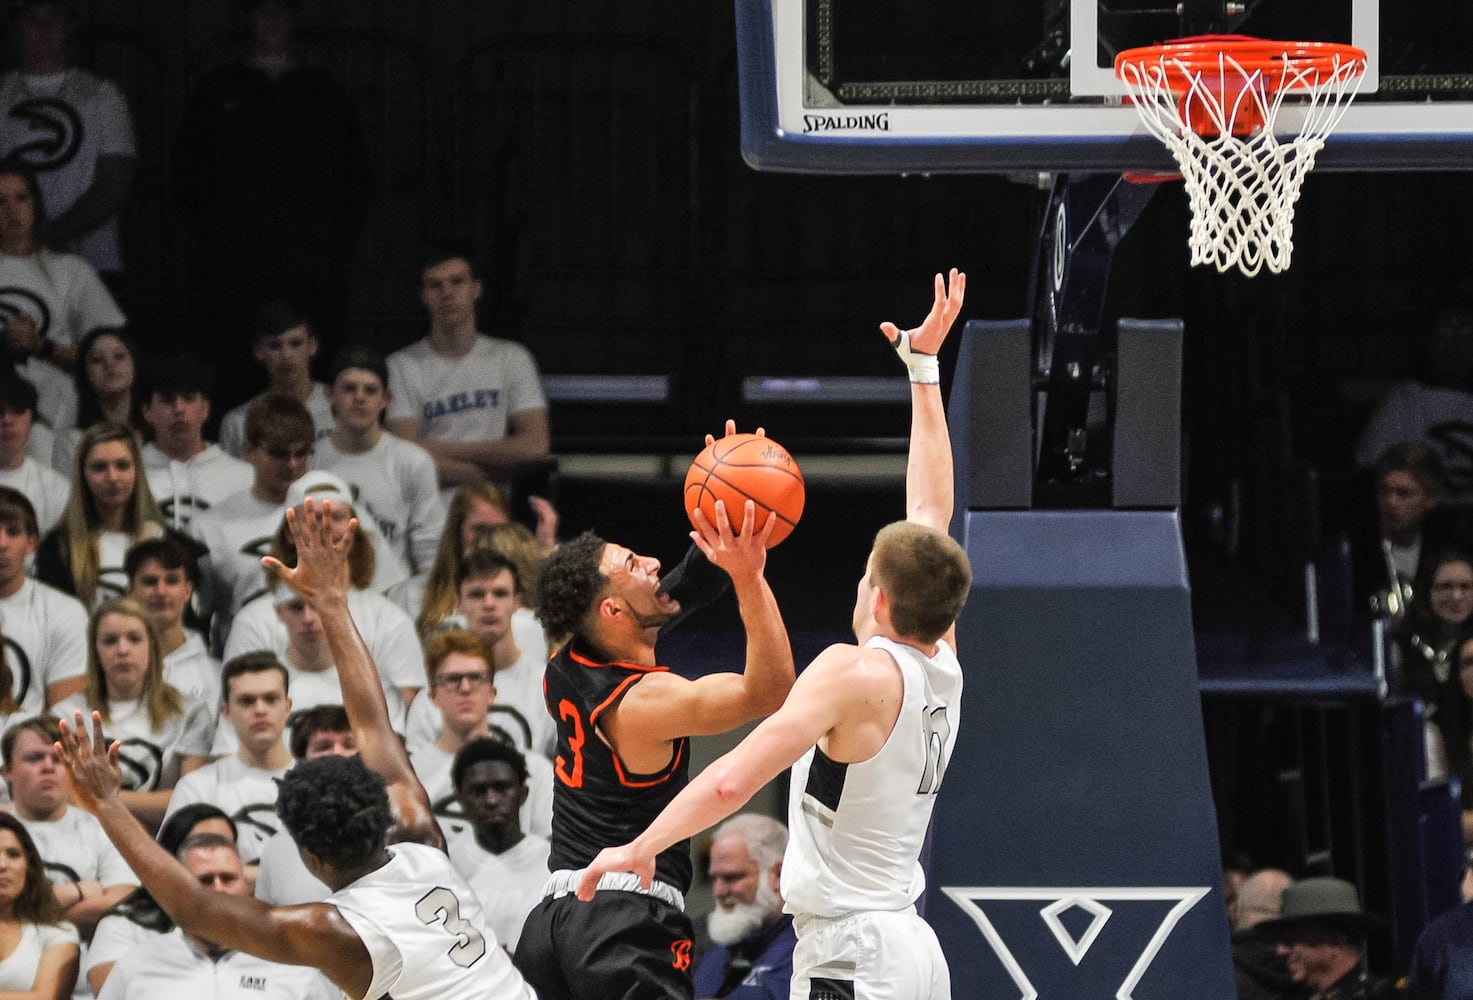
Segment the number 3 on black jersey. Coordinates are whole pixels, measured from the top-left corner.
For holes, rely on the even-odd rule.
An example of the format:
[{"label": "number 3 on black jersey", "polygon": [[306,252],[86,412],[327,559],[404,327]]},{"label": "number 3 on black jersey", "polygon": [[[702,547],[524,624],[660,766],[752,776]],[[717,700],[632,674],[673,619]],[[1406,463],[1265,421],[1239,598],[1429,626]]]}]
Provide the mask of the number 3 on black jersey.
[{"label": "number 3 on black jersey", "polygon": [[569,787],[580,788],[583,783],[583,754],[582,750],[585,739],[585,734],[583,721],[576,705],[568,699],[562,699],[559,705],[559,720],[571,723],[571,731],[565,733],[568,746],[568,757],[560,753],[555,760],[555,773],[559,780]]},{"label": "number 3 on black jersey", "polygon": [[469,968],[482,958],[486,952],[485,938],[471,923],[462,918],[459,899],[450,889],[437,886],[420,899],[415,906],[416,915],[425,926],[443,922],[444,929],[459,940],[446,953],[457,966]]}]

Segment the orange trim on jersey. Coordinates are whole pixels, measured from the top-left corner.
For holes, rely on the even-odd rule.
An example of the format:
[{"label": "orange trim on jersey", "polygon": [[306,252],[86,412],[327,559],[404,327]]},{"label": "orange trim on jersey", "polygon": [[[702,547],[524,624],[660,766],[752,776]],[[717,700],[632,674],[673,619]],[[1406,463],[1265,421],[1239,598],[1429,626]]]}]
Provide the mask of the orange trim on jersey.
[{"label": "orange trim on jersey", "polygon": [[675,751],[670,762],[663,771],[653,776],[648,781],[638,781],[630,780],[622,765],[619,755],[611,749],[610,758],[613,763],[620,784],[625,787],[634,788],[648,788],[667,782],[679,766],[684,753],[685,746],[688,742],[688,737],[674,741]]},{"label": "orange trim on jersey", "polygon": [[581,654],[570,645],[567,650],[568,657],[583,666],[591,668],[621,667],[646,673],[655,672],[668,672],[670,668],[662,665],[645,665],[624,661],[613,661],[605,662],[594,660]]},{"label": "orange trim on jersey", "polygon": [[601,714],[624,695],[629,687],[643,679],[643,676],[631,676],[620,682],[604,701],[595,706],[589,713],[588,718],[589,724],[596,727]]},{"label": "orange trim on jersey", "polygon": [[[597,731],[599,716],[623,697],[631,686],[650,674],[658,672],[669,672],[670,667],[659,665],[644,665],[622,661],[601,662],[590,659],[570,647],[567,651],[568,657],[581,665],[590,668],[621,667],[638,673],[622,680],[605,699],[589,712],[587,721],[590,729]],[[675,751],[669,764],[646,781],[632,781],[625,770],[619,755],[612,745],[604,740],[619,781],[623,787],[638,788],[650,787],[666,782],[682,760],[684,750],[684,739],[674,741]]]}]

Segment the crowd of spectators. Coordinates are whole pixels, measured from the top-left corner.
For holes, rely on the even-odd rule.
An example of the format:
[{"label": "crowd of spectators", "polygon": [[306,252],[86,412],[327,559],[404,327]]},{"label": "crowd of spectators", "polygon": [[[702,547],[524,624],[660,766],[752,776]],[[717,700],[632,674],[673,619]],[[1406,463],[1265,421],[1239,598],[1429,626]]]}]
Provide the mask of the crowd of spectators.
[{"label": "crowd of spectators", "polygon": [[300,759],[356,752],[331,655],[313,609],[262,570],[261,557],[296,558],[283,512],[330,499],[342,524],[356,516],[351,609],[379,668],[391,712],[442,818],[457,866],[481,891],[504,944],[511,945],[546,876],[551,804],[551,729],[536,676],[547,642],[527,602],[540,560],[555,542],[557,514],[549,498],[532,500],[536,523],[513,524],[507,490],[523,462],[548,459],[547,403],[530,353],[478,330],[481,287],[474,253],[451,242],[426,250],[419,279],[427,318],[425,338],[389,356],[351,336],[346,322],[348,280],[373,189],[356,110],[342,84],[301,58],[292,0],[244,0],[242,52],[197,80],[173,152],[178,201],[190,233],[190,338],[130,330],[119,213],[130,195],[137,155],[130,110],[120,88],[74,64],[77,12],[67,0],[7,3],[16,60],[0,81],[0,498],[0,758],[0,937],[23,942],[0,962],[0,989],[46,999],[216,993],[220,969],[268,997],[332,996],[321,975],[262,964],[174,929],[88,815],[73,806],[53,747],[57,718],[95,710],[121,749],[127,806],[205,886],[292,904],[326,897],[328,889],[305,869],[275,814],[276,779]]},{"label": "crowd of spectators", "polygon": [[[275,815],[276,779],[300,759],[355,752],[332,659],[312,608],[261,570],[262,555],[294,561],[283,512],[308,500],[332,500],[339,518],[358,517],[350,607],[378,666],[388,705],[450,841],[450,859],[478,892],[502,943],[511,948],[545,877],[551,816],[552,732],[539,681],[548,646],[531,603],[539,561],[556,542],[557,512],[548,498],[531,498],[535,524],[516,523],[506,491],[520,469],[550,455],[548,405],[530,352],[479,330],[480,279],[474,253],[452,242],[425,250],[418,279],[427,322],[424,337],[387,356],[352,336],[347,323],[347,281],[374,189],[356,113],[344,86],[301,58],[294,0],[241,0],[245,48],[198,79],[172,152],[179,204],[190,233],[189,325],[198,337],[153,338],[130,330],[119,213],[128,200],[138,158],[129,105],[119,88],[74,63],[75,11],[67,0],[12,2],[14,69],[0,78],[0,326],[9,362],[0,365],[0,713],[7,812],[0,811],[0,875],[13,852],[25,861],[24,889],[0,877],[0,929],[20,923],[27,949],[0,963],[0,987],[48,997],[143,994],[163,968],[179,983],[214,946],[173,929],[84,812],[70,807],[51,744],[57,715],[96,710],[122,747],[128,805],[186,866],[219,892],[251,891],[275,905],[324,899],[329,890],[304,868]],[[1394,625],[1393,689],[1426,703],[1428,777],[1451,773],[1473,789],[1473,487],[1464,432],[1473,429],[1473,309],[1453,302],[1437,313],[1424,376],[1397,384],[1372,414],[1355,452],[1374,480],[1374,516],[1353,538],[1356,597]],[[1375,929],[1351,887],[1269,871],[1247,873],[1237,893],[1233,949],[1243,996],[1292,996],[1384,988],[1364,970],[1363,936]],[[775,821],[743,816],[714,835],[712,948],[695,974],[702,996],[785,996],[793,933],[776,890],[784,832]],[[242,968],[294,996],[318,996],[326,980]],[[1473,797],[1464,824],[1473,840]]]}]

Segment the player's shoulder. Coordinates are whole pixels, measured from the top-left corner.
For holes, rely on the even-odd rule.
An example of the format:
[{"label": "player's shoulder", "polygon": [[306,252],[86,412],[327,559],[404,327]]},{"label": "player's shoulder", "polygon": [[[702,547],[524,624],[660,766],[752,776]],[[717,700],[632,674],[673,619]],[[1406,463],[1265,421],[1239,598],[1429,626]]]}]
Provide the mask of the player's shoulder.
[{"label": "player's shoulder", "polygon": [[822,687],[827,691],[849,698],[868,699],[887,693],[900,682],[899,670],[893,657],[883,649],[849,643],[836,643],[827,647],[801,672],[800,679],[806,688]]},{"label": "player's shoulder", "polygon": [[852,676],[862,678],[894,661],[884,649],[871,646],[852,643],[834,643],[827,647],[812,661],[805,674],[816,669],[828,674]]}]

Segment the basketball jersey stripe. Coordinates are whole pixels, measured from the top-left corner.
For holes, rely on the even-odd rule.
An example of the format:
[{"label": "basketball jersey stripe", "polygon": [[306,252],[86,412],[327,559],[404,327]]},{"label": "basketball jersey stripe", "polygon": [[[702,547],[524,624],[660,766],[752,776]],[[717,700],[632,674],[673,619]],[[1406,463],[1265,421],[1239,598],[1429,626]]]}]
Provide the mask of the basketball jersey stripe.
[{"label": "basketball jersey stripe", "polygon": [[841,980],[830,978],[811,978],[810,983],[810,988],[808,1000],[855,1000],[856,996],[854,980]]},{"label": "basketball jersey stripe", "polygon": [[[815,747],[813,760],[805,789],[805,798],[814,800],[817,804],[825,807],[830,818],[825,825],[832,825],[832,813],[838,809],[849,765],[830,759],[821,748]],[[804,804],[807,812],[808,802]]]}]

